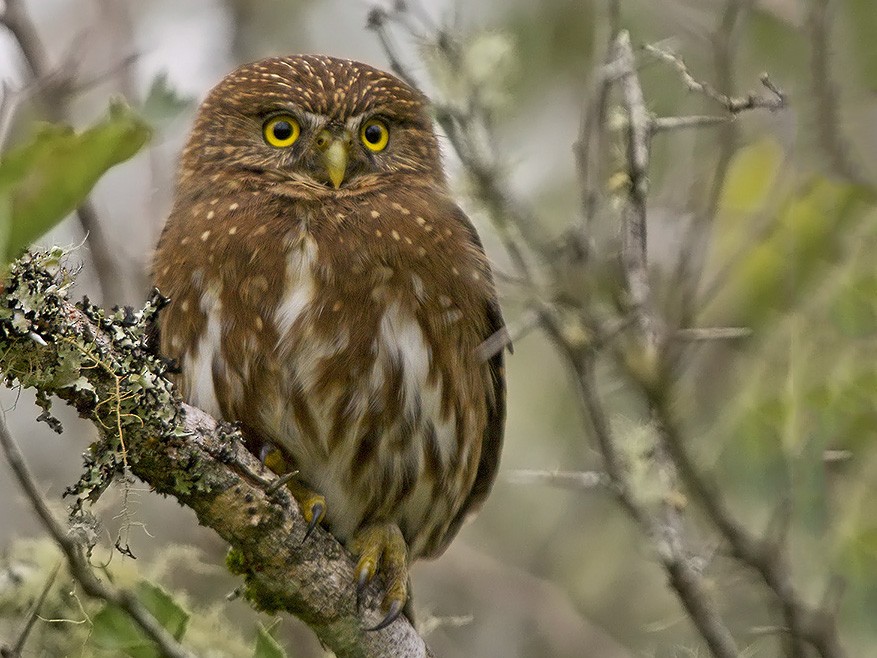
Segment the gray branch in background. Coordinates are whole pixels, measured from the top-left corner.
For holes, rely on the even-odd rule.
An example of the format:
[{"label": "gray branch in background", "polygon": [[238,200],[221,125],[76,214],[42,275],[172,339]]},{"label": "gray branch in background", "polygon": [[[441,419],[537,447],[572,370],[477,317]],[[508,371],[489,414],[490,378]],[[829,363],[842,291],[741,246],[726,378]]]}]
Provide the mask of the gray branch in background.
[{"label": "gray branch in background", "polygon": [[850,154],[850,145],[842,133],[839,114],[839,96],[836,85],[831,74],[831,0],[810,0],[807,20],[810,36],[811,91],[816,103],[816,128],[820,147],[828,157],[833,169],[851,181],[861,183],[865,181],[861,166],[856,164]]},{"label": "gray branch in background", "polygon": [[[30,84],[36,88],[41,107],[52,122],[67,122],[70,118],[69,100],[72,82],[63,70],[55,70],[51,67],[47,53],[36,26],[27,13],[21,0],[5,0],[5,11],[0,12],[0,22],[9,32],[17,43],[29,70]],[[122,303],[124,299],[123,277],[119,276],[119,266],[113,254],[92,201],[86,198],[74,213],[86,237],[86,243],[91,254],[102,299],[106,303]]]}]

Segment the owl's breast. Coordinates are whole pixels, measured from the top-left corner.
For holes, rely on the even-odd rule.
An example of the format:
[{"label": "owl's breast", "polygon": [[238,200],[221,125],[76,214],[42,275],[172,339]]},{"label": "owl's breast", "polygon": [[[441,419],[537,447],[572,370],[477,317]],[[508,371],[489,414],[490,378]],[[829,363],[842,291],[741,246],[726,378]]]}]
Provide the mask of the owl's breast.
[{"label": "owl's breast", "polygon": [[278,216],[272,221],[226,221],[221,232],[213,229],[204,244],[179,256],[182,261],[167,281],[175,298],[163,322],[165,352],[181,361],[180,387],[189,402],[226,419],[240,422],[248,432],[285,450],[306,483],[329,500],[328,522],[334,534],[344,541],[363,523],[380,517],[398,522],[414,557],[436,549],[472,485],[476,474],[492,388],[489,369],[476,355],[477,346],[486,338],[485,301],[491,288],[485,287],[485,264],[464,238],[463,229],[428,213],[428,208],[387,204],[393,213],[365,205],[328,215]]}]

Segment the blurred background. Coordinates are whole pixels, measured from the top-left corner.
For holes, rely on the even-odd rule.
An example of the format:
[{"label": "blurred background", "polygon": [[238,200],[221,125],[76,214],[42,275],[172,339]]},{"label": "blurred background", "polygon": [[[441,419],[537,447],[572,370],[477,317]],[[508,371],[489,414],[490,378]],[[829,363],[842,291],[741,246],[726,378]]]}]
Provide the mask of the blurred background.
[{"label": "blurred background", "polygon": [[[757,90],[763,70],[789,95],[790,107],[780,112],[752,111],[721,128],[656,135],[650,172],[650,236],[656,289],[667,314],[700,325],[750,328],[746,339],[688,344],[678,366],[675,402],[700,461],[727,493],[733,508],[753,528],[765,527],[781,499],[793,509],[788,539],[796,579],[806,596],[817,601],[834,575],[844,580],[840,630],[851,656],[877,656],[877,273],[877,205],[873,191],[877,149],[877,5],[871,0],[622,0],[620,21],[636,45],[656,42],[682,56],[694,75],[738,96]],[[486,506],[439,560],[414,566],[416,605],[432,628],[428,640],[438,656],[695,656],[708,654],[670,588],[649,544],[606,490],[570,490],[511,482],[514,469],[600,470],[600,462],[562,362],[546,339],[536,332],[520,337],[508,362],[509,414],[501,475]],[[150,122],[155,133],[148,147],[101,178],[91,197],[114,275],[100,283],[89,240],[74,255],[82,263],[77,292],[105,305],[142,303],[148,289],[148,261],[171,202],[177,157],[199,101],[214,84],[240,63],[275,54],[313,52],[351,58],[387,68],[387,56],[365,22],[372,5],[362,0],[31,0],[21,3],[35,26],[49,70],[67,70],[75,84],[60,116],[80,129],[105,114],[110,97],[121,95]],[[511,190],[533,207],[551,241],[580,221],[580,190],[573,149],[595,68],[603,58],[610,18],[606,3],[586,0],[486,0],[476,3],[424,0],[419,4],[432,21],[452,26],[490,82],[496,144]],[[202,656],[251,656],[258,622],[270,626],[291,657],[324,655],[309,630],[293,618],[270,619],[224,597],[239,584],[223,567],[226,546],[176,502],[153,495],[138,481],[125,501],[119,489],[106,494],[96,506],[109,547],[122,526],[136,560],[115,553],[111,566],[119,582],[147,576],[171,590],[194,613],[185,642]],[[0,634],[10,635],[58,557],[7,471],[0,467]],[[692,538],[720,610],[748,656],[779,656],[777,610],[753,575],[735,563],[692,508]],[[9,425],[60,517],[65,513],[61,493],[79,476],[82,454],[96,432],[59,405],[63,436],[34,421],[39,412],[30,393],[6,389],[1,397]],[[721,108],[688,91],[672,68],[641,54],[640,67],[647,107],[657,115],[721,114]],[[599,379],[613,427],[635,462],[647,451],[649,427],[640,402],[608,364]],[[459,92],[434,63],[429,44],[398,33],[398,52],[428,94],[444,98]],[[28,647],[31,655],[80,655],[89,625],[42,621]],[[0,79],[5,82],[4,104],[32,82],[18,41],[0,25]],[[602,182],[609,211],[594,230],[598,261],[612,262],[612,175],[622,155],[610,129]],[[460,198],[501,269],[507,258],[446,145],[447,161]],[[702,263],[695,309],[679,313],[673,287],[682,244]],[[25,98],[6,114],[6,146],[22,142],[45,113]],[[84,240],[81,224],[71,218],[39,241],[71,246]],[[69,582],[54,602],[56,619],[83,620],[83,613],[68,596]],[[505,316],[514,324],[521,312],[521,297],[509,288],[504,293]],[[712,217],[710,232],[690,241],[691,228],[704,213]],[[592,285],[570,274],[572,296]]]}]

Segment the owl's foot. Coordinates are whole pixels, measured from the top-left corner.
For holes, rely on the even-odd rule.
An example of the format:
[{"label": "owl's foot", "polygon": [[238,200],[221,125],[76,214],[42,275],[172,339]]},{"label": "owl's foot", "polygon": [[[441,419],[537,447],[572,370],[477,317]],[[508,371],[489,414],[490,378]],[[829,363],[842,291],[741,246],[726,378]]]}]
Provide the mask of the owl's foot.
[{"label": "owl's foot", "polygon": [[[325,517],[327,508],[325,497],[310,490],[299,482],[292,480],[285,485],[295,499],[298,504],[302,514],[308,524],[304,539],[305,541]],[[262,462],[270,469],[279,475],[287,474],[290,469],[282,453],[276,449],[269,449],[261,455]]]},{"label": "owl's foot", "polygon": [[308,489],[298,482],[292,481],[287,484],[287,487],[295,498],[304,517],[308,524],[304,539],[306,541],[313,531],[322,521],[325,517],[327,507],[325,497]]},{"label": "owl's foot", "polygon": [[399,527],[394,523],[377,523],[362,527],[356,532],[349,547],[358,557],[355,573],[358,596],[373,578],[379,569],[383,575],[386,585],[386,590],[382,605],[386,613],[382,621],[367,631],[381,630],[393,622],[402,612],[408,598],[408,549]]}]

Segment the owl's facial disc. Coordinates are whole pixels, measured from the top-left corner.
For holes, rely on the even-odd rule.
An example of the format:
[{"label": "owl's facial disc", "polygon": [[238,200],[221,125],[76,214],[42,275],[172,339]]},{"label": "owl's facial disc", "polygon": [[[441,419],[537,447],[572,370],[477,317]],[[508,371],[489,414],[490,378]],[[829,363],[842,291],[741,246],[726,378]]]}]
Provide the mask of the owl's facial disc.
[{"label": "owl's facial disc", "polygon": [[317,136],[315,142],[317,147],[321,154],[324,167],[334,188],[338,190],[345,178],[349,157],[349,153],[352,142],[352,136],[347,130],[341,129],[333,131],[329,129],[323,129]]}]

